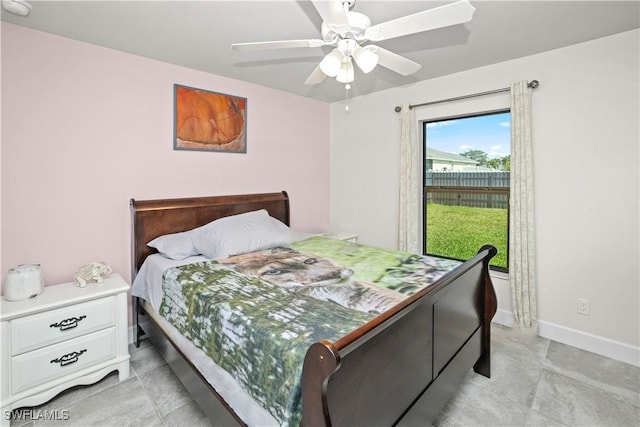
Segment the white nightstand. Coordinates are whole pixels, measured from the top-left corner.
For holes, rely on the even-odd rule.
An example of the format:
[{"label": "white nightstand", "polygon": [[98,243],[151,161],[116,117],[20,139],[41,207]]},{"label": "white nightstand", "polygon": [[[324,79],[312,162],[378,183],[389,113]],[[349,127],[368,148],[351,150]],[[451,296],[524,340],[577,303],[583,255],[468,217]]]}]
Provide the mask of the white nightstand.
[{"label": "white nightstand", "polygon": [[340,240],[351,241],[349,242],[357,243],[357,241],[358,235],[354,233],[340,232],[329,232],[322,235],[325,237]]},{"label": "white nightstand", "polygon": [[10,302],[2,299],[0,307],[1,337],[0,359],[2,426],[9,425],[7,411],[26,406],[34,406],[44,403],[69,387],[95,383],[111,371],[118,370],[120,380],[126,379],[130,372],[127,333],[128,328],[127,293],[130,287],[118,274],[112,274],[101,283],[90,283],[84,288],[77,287],[75,282],[46,287],[41,295],[29,300]]}]

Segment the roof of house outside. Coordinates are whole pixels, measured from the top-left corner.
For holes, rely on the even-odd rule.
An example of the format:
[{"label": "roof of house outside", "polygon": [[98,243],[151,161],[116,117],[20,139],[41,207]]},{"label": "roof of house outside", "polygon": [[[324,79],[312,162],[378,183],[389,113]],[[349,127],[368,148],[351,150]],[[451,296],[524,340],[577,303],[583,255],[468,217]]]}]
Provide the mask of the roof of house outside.
[{"label": "roof of house outside", "polygon": [[460,163],[465,163],[474,165],[478,165],[479,162],[460,155],[455,153],[445,152],[426,147],[426,159]]},{"label": "roof of house outside", "polygon": [[489,168],[484,166],[476,165],[464,165],[466,166],[462,166],[460,171],[463,172],[502,172],[502,171],[494,169]]}]

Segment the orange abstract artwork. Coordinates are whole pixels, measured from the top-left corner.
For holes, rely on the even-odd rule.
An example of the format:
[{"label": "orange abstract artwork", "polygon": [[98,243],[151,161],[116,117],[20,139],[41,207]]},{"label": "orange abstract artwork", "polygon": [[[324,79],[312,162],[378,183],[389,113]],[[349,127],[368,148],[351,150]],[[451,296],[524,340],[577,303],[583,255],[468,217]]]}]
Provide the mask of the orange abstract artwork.
[{"label": "orange abstract artwork", "polygon": [[246,98],[237,97],[188,87],[175,84],[175,133],[174,148],[188,150],[221,151],[246,153]]}]

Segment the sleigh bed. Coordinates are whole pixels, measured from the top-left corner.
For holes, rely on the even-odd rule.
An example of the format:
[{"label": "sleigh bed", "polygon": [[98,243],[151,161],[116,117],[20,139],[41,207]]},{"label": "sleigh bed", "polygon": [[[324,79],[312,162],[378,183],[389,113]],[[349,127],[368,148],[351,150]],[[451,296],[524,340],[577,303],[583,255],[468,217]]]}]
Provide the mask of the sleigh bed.
[{"label": "sleigh bed", "polygon": [[[300,372],[298,386],[301,408],[298,419],[303,426],[425,426],[435,420],[471,368],[485,376],[490,376],[490,323],[497,306],[496,297],[489,275],[488,263],[497,251],[491,246],[485,246],[471,259],[444,273],[427,287],[422,288],[379,314],[366,313],[355,329],[332,339],[319,339],[306,347]],[[243,195],[155,200],[131,200],[132,222],[132,278],[137,276],[147,258],[162,257],[148,243],[157,237],[194,229],[219,219],[264,209],[269,215],[285,224],[289,224],[289,200],[286,192]],[[211,374],[205,373],[204,365],[216,365],[200,355],[196,356],[185,346],[184,337],[159,314],[159,309],[146,298],[134,297],[136,344],[147,338],[152,342],[207,416],[218,426],[263,424],[228,402],[229,391],[212,385]],[[213,270],[220,269],[220,263],[200,261]],[[343,307],[335,305],[328,318],[342,312]],[[360,245],[350,244],[347,250],[361,250]],[[188,277],[190,266],[180,266]],[[163,299],[163,311],[170,311]]]}]

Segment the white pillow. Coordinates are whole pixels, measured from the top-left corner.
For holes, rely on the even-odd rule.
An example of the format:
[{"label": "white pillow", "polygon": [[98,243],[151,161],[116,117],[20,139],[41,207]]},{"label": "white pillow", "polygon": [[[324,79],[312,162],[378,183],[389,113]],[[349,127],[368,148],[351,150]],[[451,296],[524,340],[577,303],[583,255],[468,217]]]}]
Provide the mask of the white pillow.
[{"label": "white pillow", "polygon": [[265,209],[221,218],[195,230],[192,239],[197,252],[211,259],[220,259],[235,255],[289,244],[293,240],[292,233],[289,227],[269,215]]},{"label": "white pillow", "polygon": [[157,249],[159,253],[168,258],[175,260],[182,260],[190,256],[199,255],[192,241],[192,236],[197,229],[187,231],[164,235],[157,238],[147,243],[147,246]]}]

